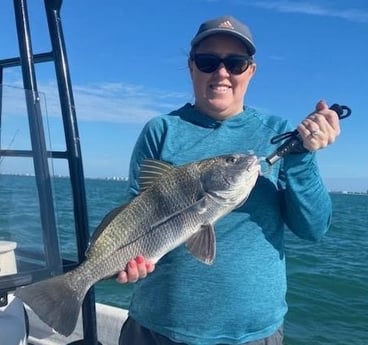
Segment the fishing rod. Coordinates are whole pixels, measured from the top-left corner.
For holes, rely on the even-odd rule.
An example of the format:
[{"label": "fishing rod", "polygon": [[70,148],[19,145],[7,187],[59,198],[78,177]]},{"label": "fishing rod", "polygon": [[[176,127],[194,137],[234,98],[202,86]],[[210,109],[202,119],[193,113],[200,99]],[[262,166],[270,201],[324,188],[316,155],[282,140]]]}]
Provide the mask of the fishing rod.
[{"label": "fishing rod", "polygon": [[[297,153],[306,152],[307,150],[303,147],[301,138],[299,133],[296,128],[294,131],[287,132],[273,137],[271,140],[271,144],[275,144],[283,140],[288,139],[271,154],[264,159],[270,167],[283,157],[288,154],[293,153]],[[334,110],[337,114],[340,120],[347,118],[351,115],[351,109],[345,105],[334,104],[328,109]]]},{"label": "fishing rod", "polygon": [[[9,150],[11,147],[13,143],[14,142],[17,135],[19,131],[19,129],[17,129],[10,142],[8,145],[7,149],[4,150]],[[0,165],[1,165],[4,159],[4,156],[1,156],[1,152],[0,155]],[[1,126],[0,128],[0,134],[1,132]]]}]

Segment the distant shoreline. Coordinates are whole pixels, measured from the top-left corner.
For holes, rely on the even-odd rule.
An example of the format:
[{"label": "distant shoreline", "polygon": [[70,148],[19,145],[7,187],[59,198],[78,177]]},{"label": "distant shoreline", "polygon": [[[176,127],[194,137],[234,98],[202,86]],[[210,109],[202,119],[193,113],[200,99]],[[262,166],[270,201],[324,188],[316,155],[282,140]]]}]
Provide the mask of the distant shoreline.
[{"label": "distant shoreline", "polygon": [[366,192],[358,192],[342,191],[329,191],[330,194],[336,194],[353,195],[361,195],[368,196],[368,191]]},{"label": "distant shoreline", "polygon": [[[88,180],[90,180],[111,181],[124,182],[128,181],[128,178],[124,176],[112,176],[108,177],[87,177],[83,178],[87,181]],[[366,191],[358,191],[336,190],[329,190],[329,193],[334,194],[338,194],[359,195],[368,195],[368,190]],[[1,173],[0,171],[0,177],[3,176],[8,176],[29,177],[36,177],[32,174],[30,174],[24,173],[25,174],[18,173],[20,174],[6,173]],[[54,178],[58,178],[65,179],[69,178],[69,176],[57,175],[53,175],[50,177]]]}]

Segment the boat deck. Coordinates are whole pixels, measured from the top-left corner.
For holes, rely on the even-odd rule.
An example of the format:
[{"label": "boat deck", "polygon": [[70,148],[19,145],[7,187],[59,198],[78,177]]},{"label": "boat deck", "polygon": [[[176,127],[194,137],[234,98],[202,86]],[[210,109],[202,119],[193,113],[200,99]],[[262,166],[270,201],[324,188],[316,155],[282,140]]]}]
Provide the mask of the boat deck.
[{"label": "boat deck", "polygon": [[[104,345],[114,345],[118,344],[118,341],[122,324],[127,319],[127,310],[98,303],[96,303],[96,312],[98,336],[99,342]],[[65,337],[58,334],[44,323],[34,314],[32,310],[26,307],[27,313],[29,318],[30,330],[28,341],[28,345],[64,345],[83,338],[82,318],[80,314],[77,326],[74,332],[69,337]]]}]

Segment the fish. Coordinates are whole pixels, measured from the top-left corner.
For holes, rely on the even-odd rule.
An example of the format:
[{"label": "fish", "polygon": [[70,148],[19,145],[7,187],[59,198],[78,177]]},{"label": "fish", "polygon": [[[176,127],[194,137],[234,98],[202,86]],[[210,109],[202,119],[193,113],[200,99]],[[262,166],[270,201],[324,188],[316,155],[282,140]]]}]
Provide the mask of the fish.
[{"label": "fish", "polygon": [[179,246],[185,244],[189,252],[197,259],[207,265],[213,264],[216,253],[216,240],[214,226],[216,221],[244,203],[251,192],[260,173],[260,164],[256,155],[236,153],[216,156],[178,166],[174,166],[164,161],[149,159],[144,160],[140,166],[139,183],[140,193],[128,203],[109,212],[102,220],[91,237],[90,243],[84,259],[76,268],[66,273],[27,285],[16,289],[15,295],[31,308],[43,321],[61,335],[69,336],[75,329],[82,303],[88,291],[96,282],[113,276],[125,269],[128,262],[139,255],[156,264],[165,255]]}]

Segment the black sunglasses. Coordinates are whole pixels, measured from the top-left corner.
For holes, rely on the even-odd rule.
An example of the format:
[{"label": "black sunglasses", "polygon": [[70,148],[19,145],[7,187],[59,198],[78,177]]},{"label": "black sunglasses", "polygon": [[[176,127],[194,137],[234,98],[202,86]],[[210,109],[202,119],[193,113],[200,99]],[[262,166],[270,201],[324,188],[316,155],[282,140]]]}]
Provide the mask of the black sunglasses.
[{"label": "black sunglasses", "polygon": [[197,67],[201,72],[206,73],[211,73],[217,70],[220,64],[223,63],[227,70],[232,74],[237,75],[241,74],[246,71],[249,66],[252,62],[252,58],[248,56],[236,55],[230,55],[223,58],[216,55],[203,53],[197,53],[192,55],[191,56],[192,60],[194,61]]}]

